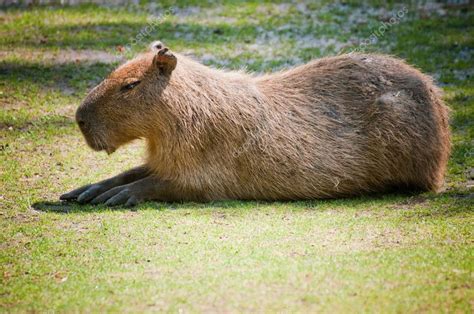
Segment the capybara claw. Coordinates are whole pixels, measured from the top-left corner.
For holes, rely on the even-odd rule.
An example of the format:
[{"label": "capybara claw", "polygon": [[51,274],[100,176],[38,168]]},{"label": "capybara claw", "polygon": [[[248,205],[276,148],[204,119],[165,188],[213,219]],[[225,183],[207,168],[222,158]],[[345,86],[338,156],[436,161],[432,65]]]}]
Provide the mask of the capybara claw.
[{"label": "capybara claw", "polygon": [[88,190],[91,186],[92,185],[86,185],[79,188],[69,192],[61,195],[60,198],[60,200],[65,201],[72,201],[77,200],[78,196],[81,195],[84,191]]},{"label": "capybara claw", "polygon": [[95,184],[97,185],[92,185],[92,186],[82,193],[77,197],[77,202],[82,203],[86,203],[90,201],[98,195],[102,193],[104,189],[101,185]]},{"label": "capybara claw", "polygon": [[91,204],[100,204],[102,203],[107,206],[113,206],[124,205],[127,207],[131,207],[138,204],[139,196],[137,193],[128,186],[119,186],[108,191],[94,198],[91,202]]}]

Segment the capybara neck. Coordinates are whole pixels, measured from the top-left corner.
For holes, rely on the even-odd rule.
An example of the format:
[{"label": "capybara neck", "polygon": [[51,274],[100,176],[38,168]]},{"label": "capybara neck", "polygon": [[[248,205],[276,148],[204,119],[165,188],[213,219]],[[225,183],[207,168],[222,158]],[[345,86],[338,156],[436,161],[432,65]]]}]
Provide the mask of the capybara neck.
[{"label": "capybara neck", "polygon": [[179,61],[159,99],[160,107],[156,110],[163,110],[166,117],[160,124],[160,128],[156,128],[157,123],[153,123],[154,127],[148,137],[149,160],[159,168],[163,167],[162,163],[164,159],[173,164],[183,161],[182,167],[187,167],[192,163],[191,159],[196,159],[219,146],[225,146],[225,143],[241,139],[245,132],[250,131],[257,125],[259,120],[268,119],[268,102],[265,95],[259,90],[253,76],[241,71],[232,72],[211,68],[178,54]]}]

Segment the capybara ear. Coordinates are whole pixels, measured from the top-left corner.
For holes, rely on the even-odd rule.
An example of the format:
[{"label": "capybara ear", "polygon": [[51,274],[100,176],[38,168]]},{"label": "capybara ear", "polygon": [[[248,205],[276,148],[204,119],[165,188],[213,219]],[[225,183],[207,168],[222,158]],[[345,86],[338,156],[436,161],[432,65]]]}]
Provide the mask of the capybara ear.
[{"label": "capybara ear", "polygon": [[161,73],[168,75],[175,69],[177,63],[177,59],[175,55],[166,47],[165,47],[160,43],[162,42],[155,42],[155,49],[156,53],[153,60],[153,64],[159,69]]},{"label": "capybara ear", "polygon": [[150,44],[150,50],[153,52],[157,52],[161,49],[165,47],[164,46],[162,42],[160,41],[155,41]]}]

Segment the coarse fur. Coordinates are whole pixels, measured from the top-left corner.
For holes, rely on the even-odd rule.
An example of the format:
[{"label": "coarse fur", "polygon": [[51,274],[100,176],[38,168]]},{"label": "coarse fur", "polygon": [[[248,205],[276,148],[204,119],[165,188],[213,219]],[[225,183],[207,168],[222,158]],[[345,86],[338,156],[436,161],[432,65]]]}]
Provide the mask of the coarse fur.
[{"label": "coarse fur", "polygon": [[[166,191],[143,197],[147,199],[204,201],[226,199],[289,200],[343,197],[398,188],[437,191],[442,185],[450,150],[450,135],[448,123],[448,109],[443,103],[440,92],[429,77],[399,59],[385,55],[356,53],[318,59],[286,71],[259,76],[210,68],[182,55],[171,52],[160,44],[153,49],[122,65],[90,93],[78,111],[77,117],[87,141],[92,148],[112,152],[121,145],[138,138],[147,139],[148,155],[144,166],[151,175],[167,186]],[[157,59],[161,49],[161,55],[169,55],[173,59]],[[124,89],[131,82],[136,85]]]}]

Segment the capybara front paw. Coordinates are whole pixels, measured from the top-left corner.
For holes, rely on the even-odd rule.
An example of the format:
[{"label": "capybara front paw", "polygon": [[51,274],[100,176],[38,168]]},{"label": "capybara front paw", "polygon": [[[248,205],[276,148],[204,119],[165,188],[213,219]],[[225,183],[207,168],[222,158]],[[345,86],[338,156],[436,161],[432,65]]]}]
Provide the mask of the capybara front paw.
[{"label": "capybara front paw", "polygon": [[93,199],[92,198],[91,204],[99,204],[103,203],[108,206],[124,205],[127,207],[131,207],[137,205],[142,198],[128,186],[130,185],[125,185],[123,186],[116,187],[99,195]]},{"label": "capybara front paw", "polygon": [[101,184],[91,184],[79,188],[67,193],[60,196],[60,200],[71,201],[76,201],[79,203],[87,203],[93,199],[97,196],[103,193],[107,190],[107,187]]}]

